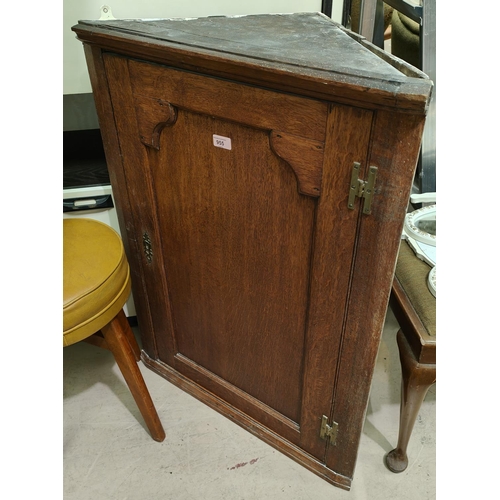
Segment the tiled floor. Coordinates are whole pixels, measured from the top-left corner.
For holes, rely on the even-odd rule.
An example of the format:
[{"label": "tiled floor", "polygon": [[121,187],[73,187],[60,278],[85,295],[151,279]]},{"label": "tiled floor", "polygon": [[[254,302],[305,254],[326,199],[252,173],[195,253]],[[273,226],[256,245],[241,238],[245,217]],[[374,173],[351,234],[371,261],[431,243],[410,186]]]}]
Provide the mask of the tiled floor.
[{"label": "tiled floor", "polygon": [[136,405],[110,353],[81,342],[64,350],[64,500],[182,500],[186,499],[249,500],[278,499],[296,500],[367,499],[428,500],[436,497],[435,385],[430,389],[419,414],[408,450],[410,465],[402,474],[393,474],[384,465],[384,455],[394,447],[397,441],[399,416],[400,367],[395,337],[398,326],[389,310],[379,353],[351,492],[334,487],[146,368],[141,364],[141,369],[167,434],[164,443],[157,443],[150,438]]}]

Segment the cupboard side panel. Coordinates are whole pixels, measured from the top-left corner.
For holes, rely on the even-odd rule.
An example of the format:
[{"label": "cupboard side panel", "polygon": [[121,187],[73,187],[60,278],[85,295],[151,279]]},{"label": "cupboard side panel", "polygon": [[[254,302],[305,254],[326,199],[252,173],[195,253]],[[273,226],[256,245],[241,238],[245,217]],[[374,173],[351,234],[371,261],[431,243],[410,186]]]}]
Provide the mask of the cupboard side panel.
[{"label": "cupboard side panel", "polygon": [[84,43],[84,50],[95,102],[108,170],[113,191],[113,195],[124,246],[130,267],[133,293],[137,317],[141,328],[141,336],[143,347],[153,358],[157,356],[156,342],[153,335],[151,318],[149,306],[146,296],[141,267],[139,247],[140,241],[136,238],[132,208],[127,187],[127,182],[123,164],[119,140],[115,123],[112,103],[101,49]]},{"label": "cupboard side panel", "polygon": [[318,204],[314,237],[314,251],[312,261],[308,321],[305,356],[305,369],[301,421],[301,446],[312,455],[324,457],[326,442],[319,437],[322,414],[329,416],[332,400],[332,388],[337,384],[336,377],[339,349],[343,333],[347,298],[356,233],[358,212],[347,208],[350,181],[353,162],[366,162],[373,112],[339,105],[331,105],[327,126],[322,191]]},{"label": "cupboard side panel", "polygon": [[386,312],[403,224],[419,152],[424,117],[378,111],[376,115],[368,164],[378,167],[371,215],[362,214],[354,266],[345,337],[342,349],[337,395],[334,401],[332,418],[339,424],[336,445],[330,445],[327,454],[327,465],[338,473],[352,477],[368,402],[370,386]]},{"label": "cupboard side panel", "polygon": [[[128,59],[106,53],[104,60],[120,146],[121,155],[128,195],[131,202],[129,207],[133,222],[129,238],[136,246],[137,256],[144,285],[144,293],[150,309],[152,328],[158,351],[165,350],[169,352],[172,360],[175,351],[168,293],[165,284],[164,266],[156,217],[156,205],[151,184],[150,168],[146,148],[140,141],[128,69]],[[145,252],[146,246],[151,250],[152,255]],[[149,244],[144,245],[145,237]],[[156,352],[147,354],[157,356]]]}]

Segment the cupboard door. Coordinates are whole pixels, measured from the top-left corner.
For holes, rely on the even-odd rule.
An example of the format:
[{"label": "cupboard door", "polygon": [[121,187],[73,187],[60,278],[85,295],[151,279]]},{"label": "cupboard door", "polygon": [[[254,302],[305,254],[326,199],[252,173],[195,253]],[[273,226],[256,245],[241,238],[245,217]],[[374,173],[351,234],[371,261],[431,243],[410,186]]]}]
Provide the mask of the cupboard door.
[{"label": "cupboard door", "polygon": [[107,54],[105,62],[129,196],[137,199],[127,220],[146,243],[141,272],[150,310],[155,349],[150,355],[264,426],[324,463],[327,444],[319,436],[322,415],[330,415],[345,324],[345,307],[348,300],[359,211],[346,208],[353,161],[366,163],[372,112],[340,106],[142,63]]}]

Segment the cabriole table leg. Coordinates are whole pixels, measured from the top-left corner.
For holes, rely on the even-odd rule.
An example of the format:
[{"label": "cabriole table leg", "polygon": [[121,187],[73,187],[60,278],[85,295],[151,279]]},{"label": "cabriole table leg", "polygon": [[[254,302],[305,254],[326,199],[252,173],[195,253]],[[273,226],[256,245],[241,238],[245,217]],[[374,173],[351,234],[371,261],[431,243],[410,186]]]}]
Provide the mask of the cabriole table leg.
[{"label": "cabriole table leg", "polygon": [[396,473],[403,472],[408,466],[407,448],[418,412],[430,386],[436,382],[436,364],[422,364],[417,361],[402,331],[398,330],[397,339],[400,356],[402,371],[401,400],[400,415],[400,426],[397,447],[386,455],[386,464],[391,471]]}]

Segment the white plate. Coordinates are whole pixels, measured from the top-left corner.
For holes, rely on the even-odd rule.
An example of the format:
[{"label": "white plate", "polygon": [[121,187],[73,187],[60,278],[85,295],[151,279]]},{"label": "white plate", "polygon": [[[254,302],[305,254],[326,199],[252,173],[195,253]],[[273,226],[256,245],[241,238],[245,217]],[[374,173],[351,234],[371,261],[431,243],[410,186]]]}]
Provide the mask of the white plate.
[{"label": "white plate", "polygon": [[427,245],[436,247],[436,235],[428,233],[419,227],[422,222],[427,221],[436,221],[436,204],[432,205],[426,206],[405,215],[404,232],[411,238]]},{"label": "white plate", "polygon": [[435,298],[436,296],[436,267],[433,267],[429,273],[428,278],[428,288]]}]

